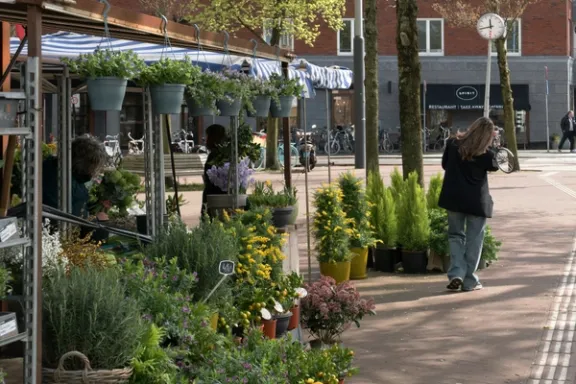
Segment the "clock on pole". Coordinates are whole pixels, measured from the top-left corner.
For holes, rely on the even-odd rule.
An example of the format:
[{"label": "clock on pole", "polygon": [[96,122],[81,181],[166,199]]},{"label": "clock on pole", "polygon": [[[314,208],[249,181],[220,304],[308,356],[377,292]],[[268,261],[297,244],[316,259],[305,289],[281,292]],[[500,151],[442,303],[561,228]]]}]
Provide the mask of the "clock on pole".
[{"label": "clock on pole", "polygon": [[491,72],[492,50],[492,45],[493,41],[502,38],[506,36],[506,22],[502,17],[494,13],[485,13],[478,18],[477,25],[477,30],[480,36],[486,40],[487,40],[488,44],[487,66],[486,73],[485,96],[484,105],[484,117],[489,118],[490,103],[489,105],[490,95]]}]

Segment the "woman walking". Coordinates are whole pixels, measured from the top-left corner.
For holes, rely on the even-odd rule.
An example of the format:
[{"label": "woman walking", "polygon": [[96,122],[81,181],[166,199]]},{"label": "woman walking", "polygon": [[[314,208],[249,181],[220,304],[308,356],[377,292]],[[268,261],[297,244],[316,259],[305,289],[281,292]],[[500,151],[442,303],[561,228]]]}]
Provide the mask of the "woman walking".
[{"label": "woman walking", "polygon": [[482,289],[482,285],[475,273],[480,260],[485,231],[486,219],[492,217],[493,209],[493,203],[489,190],[487,172],[498,170],[495,154],[490,147],[497,132],[497,128],[490,119],[483,117],[477,120],[464,132],[457,134],[455,138],[448,141],[442,159],[442,166],[445,171],[444,179],[439,201],[439,206],[447,210],[448,217],[450,258],[450,267],[448,273],[449,282],[447,289],[454,290],[472,291]]}]

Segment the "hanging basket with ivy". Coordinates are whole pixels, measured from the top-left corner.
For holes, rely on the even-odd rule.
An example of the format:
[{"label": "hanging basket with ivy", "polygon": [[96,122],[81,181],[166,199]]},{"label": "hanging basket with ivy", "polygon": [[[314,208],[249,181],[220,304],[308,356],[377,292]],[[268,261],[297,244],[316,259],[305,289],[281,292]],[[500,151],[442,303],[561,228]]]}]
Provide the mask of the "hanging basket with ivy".
[{"label": "hanging basket with ivy", "polygon": [[78,74],[87,80],[87,91],[90,103],[91,109],[97,111],[121,111],[127,85],[127,81],[138,77],[145,66],[144,61],[137,56],[132,50],[120,52],[109,49],[98,49],[92,53],[79,55],[78,57],[73,59],[67,58],[62,58],[61,61],[68,66],[70,71]]}]

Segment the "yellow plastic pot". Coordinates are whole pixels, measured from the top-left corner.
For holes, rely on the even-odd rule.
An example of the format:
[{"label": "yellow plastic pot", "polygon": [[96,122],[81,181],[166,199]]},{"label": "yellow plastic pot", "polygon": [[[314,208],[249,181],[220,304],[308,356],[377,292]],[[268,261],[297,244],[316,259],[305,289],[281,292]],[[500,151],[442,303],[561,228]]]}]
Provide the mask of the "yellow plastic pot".
[{"label": "yellow plastic pot", "polygon": [[354,280],[363,279],[367,278],[367,268],[368,252],[368,248],[351,248],[350,251],[352,254],[351,266],[350,275],[350,279]]},{"label": "yellow plastic pot", "polygon": [[214,313],[211,317],[210,322],[211,328],[216,331],[217,331],[218,325],[219,315],[218,313]]},{"label": "yellow plastic pot", "polygon": [[320,263],[320,271],[323,276],[329,276],[335,279],[336,283],[341,283],[350,279],[351,262],[339,262],[337,263]]}]

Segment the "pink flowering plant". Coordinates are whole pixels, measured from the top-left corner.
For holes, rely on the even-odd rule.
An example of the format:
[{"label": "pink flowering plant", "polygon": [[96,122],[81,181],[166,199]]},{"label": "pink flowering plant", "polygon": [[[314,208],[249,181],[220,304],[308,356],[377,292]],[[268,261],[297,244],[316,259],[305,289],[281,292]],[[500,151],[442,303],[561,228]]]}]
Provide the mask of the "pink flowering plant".
[{"label": "pink flowering plant", "polygon": [[309,330],[311,335],[325,344],[332,344],[338,341],[342,333],[350,327],[353,322],[358,328],[362,319],[368,315],[375,315],[375,307],[373,299],[363,299],[352,283],[348,282],[337,284],[332,277],[323,277],[319,280],[304,287],[308,294],[301,301],[301,322],[303,327]]}]

